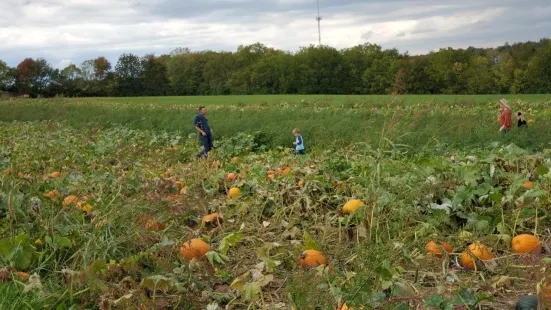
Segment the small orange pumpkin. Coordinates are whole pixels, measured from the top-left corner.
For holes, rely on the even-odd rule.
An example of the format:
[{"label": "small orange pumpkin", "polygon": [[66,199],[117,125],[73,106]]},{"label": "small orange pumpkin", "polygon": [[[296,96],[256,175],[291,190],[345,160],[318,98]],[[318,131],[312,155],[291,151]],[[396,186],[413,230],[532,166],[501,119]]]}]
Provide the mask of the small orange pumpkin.
[{"label": "small orange pumpkin", "polygon": [[315,250],[306,250],[301,253],[299,261],[301,267],[306,268],[311,268],[316,267],[320,265],[324,265],[325,263],[325,258],[323,254],[319,251]]},{"label": "small orange pumpkin", "polygon": [[303,180],[299,180],[297,184],[299,188],[302,188],[304,185],[304,181]]},{"label": "small orange pumpkin", "polygon": [[230,199],[231,198],[235,198],[239,196],[240,196],[241,192],[239,188],[235,187],[234,187],[230,189],[228,194],[229,194]]},{"label": "small orange pumpkin", "polygon": [[10,174],[10,170],[8,169],[4,169],[6,170],[3,170],[2,174],[6,175]]},{"label": "small orange pumpkin", "polygon": [[23,281],[28,279],[30,278],[30,274],[29,274],[25,272],[19,271],[14,273],[19,279]]},{"label": "small orange pumpkin", "polygon": [[532,189],[533,187],[533,182],[527,182],[522,185],[525,189]]},{"label": "small orange pumpkin", "polygon": [[361,200],[354,199],[346,202],[342,210],[343,214],[347,215],[352,213],[356,211],[360,206],[364,206],[366,204],[361,201]]},{"label": "small orange pumpkin", "polygon": [[43,195],[43,196],[51,199],[60,195],[60,192],[57,190],[53,190],[48,192],[44,194]]},{"label": "small orange pumpkin", "polygon": [[202,227],[206,227],[208,225],[217,225],[221,220],[220,214],[217,212],[210,214],[203,217],[202,222]]},{"label": "small orange pumpkin", "polygon": [[235,173],[231,172],[226,175],[226,180],[230,182],[234,181],[236,178],[237,177]]},{"label": "small orange pumpkin", "polygon": [[526,234],[522,234],[513,238],[511,245],[513,252],[517,254],[523,254],[528,253],[533,254],[537,254],[541,253],[542,249],[542,245],[540,240],[536,237],[532,235]]},{"label": "small orange pumpkin", "polygon": [[61,177],[61,173],[59,172],[53,172],[49,175],[51,179],[52,178],[57,178]]},{"label": "small orange pumpkin", "polygon": [[62,203],[63,206],[68,206],[73,204],[77,204],[79,202],[79,198],[77,196],[73,195],[68,195],[70,196],[65,197]]},{"label": "small orange pumpkin", "polygon": [[164,229],[165,227],[165,225],[157,220],[154,216],[146,221],[145,226],[146,231],[159,231]]},{"label": "small orange pumpkin", "polygon": [[464,268],[473,270],[475,267],[475,257],[482,261],[486,261],[490,260],[494,258],[494,256],[490,249],[486,245],[479,243],[474,243],[469,245],[467,250],[462,253],[461,258],[462,264]]},{"label": "small orange pumpkin", "polygon": [[292,170],[291,169],[290,167],[287,167],[282,170],[281,171],[281,175],[284,176],[290,174]]},{"label": "small orange pumpkin", "polygon": [[208,244],[203,241],[199,239],[193,239],[189,241],[182,244],[179,250],[181,256],[187,260],[199,259],[205,255],[209,250]]},{"label": "small orange pumpkin", "polygon": [[238,157],[233,157],[231,160],[232,163],[237,163],[239,159]]},{"label": "small orange pumpkin", "polygon": [[[425,249],[429,255],[433,255],[439,258],[442,258],[442,252],[440,247],[436,242],[432,241],[430,241],[425,245]],[[440,245],[445,249],[447,253],[452,253],[453,249],[448,243],[444,242],[440,242]]]}]

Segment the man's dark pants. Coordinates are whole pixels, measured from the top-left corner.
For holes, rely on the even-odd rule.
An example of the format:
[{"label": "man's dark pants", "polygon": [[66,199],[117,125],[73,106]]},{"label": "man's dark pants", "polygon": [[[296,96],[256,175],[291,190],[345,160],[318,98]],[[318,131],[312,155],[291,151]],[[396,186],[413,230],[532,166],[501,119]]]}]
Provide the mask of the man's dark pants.
[{"label": "man's dark pants", "polygon": [[203,148],[203,150],[196,156],[200,157],[202,156],[206,158],[208,157],[208,152],[211,150],[212,146],[212,136],[210,133],[204,136],[200,135],[200,140],[202,144]]}]

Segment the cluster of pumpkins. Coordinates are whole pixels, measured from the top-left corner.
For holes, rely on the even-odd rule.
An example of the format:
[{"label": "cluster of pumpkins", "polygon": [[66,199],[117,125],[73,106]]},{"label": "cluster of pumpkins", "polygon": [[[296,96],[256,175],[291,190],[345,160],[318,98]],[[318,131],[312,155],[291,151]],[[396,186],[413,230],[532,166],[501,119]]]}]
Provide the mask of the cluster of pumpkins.
[{"label": "cluster of pumpkins", "polygon": [[[187,260],[199,259],[205,255],[210,249],[207,243],[206,243],[200,239],[193,239],[182,244],[179,250],[181,257]],[[311,249],[307,249],[302,252],[299,258],[299,264],[304,268],[312,268],[325,264],[325,258],[321,251]],[[357,210],[359,207],[365,205],[361,200],[349,200],[343,207],[342,212],[345,214],[350,214]],[[220,213],[213,213],[202,218],[202,226],[205,227],[210,224],[217,224],[221,220]],[[229,190],[229,196],[232,198],[240,195],[240,191],[238,187],[234,187]]]},{"label": "cluster of pumpkins", "polygon": [[[472,270],[475,269],[475,261],[478,259],[484,262],[496,258],[489,247],[481,243],[471,243],[468,247],[461,255],[461,262],[464,268]],[[522,234],[513,238],[511,245],[512,251],[517,254],[539,254],[542,250],[542,245],[540,240],[535,236],[527,234]],[[453,252],[452,246],[445,242],[440,242],[440,246],[435,241],[431,241],[425,245],[425,249],[429,255],[433,255],[437,257],[442,257],[442,249],[449,253]]]},{"label": "cluster of pumpkins", "polygon": [[[477,259],[484,262],[494,259],[495,257],[490,248],[481,243],[472,243],[461,253],[461,263],[463,267],[470,270],[479,269],[483,268],[477,264]],[[527,234],[522,234],[513,238],[511,245],[513,252],[517,254],[539,254],[542,250],[542,243],[537,237]],[[193,239],[182,244],[179,250],[181,257],[187,260],[199,259],[210,251],[209,245],[200,239]],[[307,269],[317,267],[326,263],[326,259],[322,252],[312,249],[308,249],[301,252],[298,261],[301,267]],[[449,253],[453,253],[453,248],[447,242],[440,242],[430,241],[425,245],[425,249],[428,254],[441,258],[443,257],[443,250]],[[342,209],[342,213],[346,215],[352,214],[360,207],[366,205],[360,200],[354,199],[346,202]],[[214,213],[204,217],[202,221],[202,227],[212,224],[219,224],[221,220],[219,213]],[[551,287],[548,283],[544,285],[545,294],[545,298],[551,300]],[[230,189],[229,194],[230,197],[235,197],[240,195],[240,189],[235,187]],[[345,303],[341,309],[349,309]]]}]

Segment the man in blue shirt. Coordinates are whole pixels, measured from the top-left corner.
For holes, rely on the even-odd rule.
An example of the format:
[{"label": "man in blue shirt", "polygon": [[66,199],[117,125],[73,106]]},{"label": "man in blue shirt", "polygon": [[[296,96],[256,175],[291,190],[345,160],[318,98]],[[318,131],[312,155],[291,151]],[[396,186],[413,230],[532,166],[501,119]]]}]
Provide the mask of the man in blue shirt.
[{"label": "man in blue shirt", "polygon": [[203,150],[196,155],[199,157],[203,157],[208,158],[208,153],[213,146],[212,141],[213,141],[212,136],[212,131],[208,123],[206,116],[207,111],[204,106],[199,106],[199,113],[195,116],[194,121],[194,125],[196,129],[199,134],[199,137],[203,147]]}]

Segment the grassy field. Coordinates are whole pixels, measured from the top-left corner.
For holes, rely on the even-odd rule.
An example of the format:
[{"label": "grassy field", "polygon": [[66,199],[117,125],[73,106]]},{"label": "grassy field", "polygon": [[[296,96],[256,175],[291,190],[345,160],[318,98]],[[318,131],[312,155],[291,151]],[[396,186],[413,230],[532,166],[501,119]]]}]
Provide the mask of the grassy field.
[{"label": "grassy field", "polygon": [[[231,104],[237,97],[222,97],[218,103],[209,105],[209,120],[218,139],[208,161],[194,159],[200,148],[191,121],[196,112],[196,98],[130,98],[7,100],[0,103],[0,309],[137,309],[257,309],[313,310],[380,309],[513,309],[522,296],[538,297],[540,306],[551,306],[551,99],[545,96],[509,97],[514,111],[524,111],[531,125],[502,137],[498,132],[496,97],[438,97],[440,101],[397,98],[330,101],[315,96],[303,101],[294,95],[295,101],[258,102],[252,97],[238,97],[249,102]],[[308,150],[305,156],[294,156],[291,147],[293,127],[302,128]]]},{"label": "grassy field", "polygon": [[88,98],[68,99],[69,100],[80,101],[82,100],[118,103],[145,104],[154,104],[206,106],[212,105],[216,106],[227,105],[247,105],[278,104],[286,102],[291,103],[299,103],[303,100],[324,103],[330,103],[336,105],[358,104],[378,106],[398,102],[408,104],[426,103],[443,104],[447,104],[466,101],[479,103],[496,102],[503,97],[509,100],[520,100],[530,102],[543,101],[547,101],[551,100],[551,95],[402,95],[398,96],[382,95],[249,95],[245,96],[241,95],[231,95],[227,96],[197,96],[175,97],[170,96],[164,97],[144,97],[122,98],[117,97],[107,98]]},{"label": "grassy field", "polygon": [[[345,147],[350,144],[359,142],[376,143],[382,135],[395,143],[404,145],[412,151],[421,151],[428,146],[450,150],[486,147],[496,141],[504,141],[534,150],[549,148],[551,140],[551,122],[546,121],[551,117],[551,96],[509,96],[513,111],[523,111],[527,118],[535,121],[526,131],[515,130],[506,137],[501,137],[498,132],[497,113],[499,96],[408,96],[402,97],[380,96],[349,96],[337,97],[313,96],[303,100],[301,96],[264,96],[117,98],[99,98],[16,100],[0,102],[0,121],[23,121],[46,120],[64,121],[76,127],[91,123],[104,127],[119,124],[136,129],[176,132],[185,137],[195,132],[191,123],[199,104],[207,103],[209,120],[217,140],[241,133],[263,132],[267,147],[289,147],[293,140],[291,132],[296,126],[302,130],[306,146],[311,150],[337,145]],[[232,104],[235,100],[246,104]]]}]

